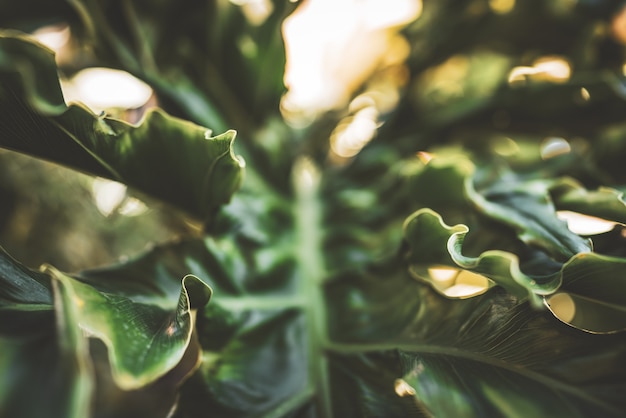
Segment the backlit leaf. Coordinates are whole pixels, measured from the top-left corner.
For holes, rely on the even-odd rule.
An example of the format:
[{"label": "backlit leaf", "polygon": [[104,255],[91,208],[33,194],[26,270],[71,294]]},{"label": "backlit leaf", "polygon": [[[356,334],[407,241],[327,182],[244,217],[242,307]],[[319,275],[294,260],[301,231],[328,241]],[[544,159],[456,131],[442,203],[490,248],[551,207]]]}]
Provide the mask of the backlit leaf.
[{"label": "backlit leaf", "polygon": [[0,129],[4,133],[0,140],[0,146],[56,162],[95,175],[125,183],[184,210],[203,220],[210,220],[220,206],[228,202],[241,181],[243,164],[234,154],[231,147],[236,133],[232,131],[213,137],[206,128],[169,116],[160,110],[149,111],[140,125],[136,126],[102,115],[98,117],[82,106],[75,104],[66,107],[60,88],[53,53],[25,37],[10,32],[0,34]]},{"label": "backlit leaf", "polygon": [[626,296],[625,285],[626,259],[601,255],[592,253],[578,255],[564,265],[562,273],[563,277],[563,285],[556,294],[546,297],[546,303],[554,315],[564,322],[576,328],[593,333],[611,333],[626,330]]}]

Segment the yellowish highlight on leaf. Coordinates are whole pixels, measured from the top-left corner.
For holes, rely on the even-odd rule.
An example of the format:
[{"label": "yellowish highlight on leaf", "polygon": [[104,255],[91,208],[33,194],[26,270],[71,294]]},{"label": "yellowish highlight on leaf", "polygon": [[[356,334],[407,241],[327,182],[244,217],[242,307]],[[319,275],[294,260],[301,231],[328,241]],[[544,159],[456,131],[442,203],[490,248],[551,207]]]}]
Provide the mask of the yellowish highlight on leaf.
[{"label": "yellowish highlight on leaf", "polygon": [[417,156],[422,163],[425,164],[429,163],[434,157],[434,154],[423,151],[417,153]]},{"label": "yellowish highlight on leaf", "polygon": [[520,151],[520,146],[512,139],[507,137],[502,136],[495,138],[491,141],[493,151],[498,154],[504,157],[509,157],[514,155]]},{"label": "yellowish highlight on leaf", "polygon": [[432,267],[427,270],[432,280],[438,285],[447,287],[452,285],[459,272],[459,269],[451,267],[443,266],[438,267]]},{"label": "yellowish highlight on leaf", "polygon": [[81,71],[68,81],[63,81],[61,85],[66,102],[81,102],[90,108],[95,114],[110,108],[135,109],[141,107],[147,103],[153,93],[152,89],[144,82],[124,71],[105,68],[92,67]]},{"label": "yellowish highlight on leaf", "polygon": [[84,300],[78,297],[79,296],[74,296],[74,302],[78,309],[81,309],[85,304]]},{"label": "yellowish highlight on leaf", "polygon": [[98,210],[105,216],[109,216],[120,207],[126,197],[127,187],[123,184],[113,181],[101,178],[97,178],[93,180],[92,187],[92,193]]},{"label": "yellowish highlight on leaf", "polygon": [[127,197],[123,202],[119,208],[118,213],[125,216],[131,217],[140,215],[146,212],[148,209],[147,205],[139,199],[132,197]]},{"label": "yellowish highlight on leaf", "polygon": [[571,151],[571,147],[568,141],[563,138],[557,137],[549,137],[545,138],[541,145],[541,151],[540,151],[542,159],[545,160],[561,155],[567,154]]},{"label": "yellowish highlight on leaf", "polygon": [[445,266],[433,266],[428,269],[429,281],[434,288],[440,293],[446,297],[463,299],[479,295],[483,293],[489,289],[491,283],[489,279],[484,276],[466,270]]},{"label": "yellowish highlight on leaf", "polygon": [[609,232],[619,223],[608,220],[571,211],[557,211],[557,217],[562,220],[566,221],[569,229],[573,232],[580,235],[594,235]]},{"label": "yellowish highlight on leaf", "polygon": [[526,66],[519,66],[514,68],[513,68],[509,74],[508,81],[511,84],[519,82],[524,82],[526,79],[526,77],[535,74],[536,70],[532,67]]},{"label": "yellowish highlight on leaf", "polygon": [[626,45],[626,7],[622,7],[622,8],[619,12],[615,14],[611,22],[610,30],[612,35],[614,39],[622,44]]},{"label": "yellowish highlight on leaf", "polygon": [[229,0],[234,4],[241,7],[242,12],[250,24],[257,26],[263,24],[273,11],[273,3],[269,0]]},{"label": "yellowish highlight on leaf", "polygon": [[506,14],[510,12],[514,9],[516,1],[514,0],[489,0],[489,6],[491,10],[495,13],[500,14]]},{"label": "yellowish highlight on leaf", "polygon": [[571,75],[571,65],[567,60],[559,56],[548,56],[537,59],[532,66],[520,66],[513,68],[509,74],[508,82],[513,85],[525,83],[528,79],[554,82],[559,83],[567,82]]},{"label": "yellowish highlight on leaf", "polygon": [[568,61],[561,57],[555,56],[546,56],[535,61],[534,66],[540,78],[548,80],[548,81],[563,82],[567,81],[570,77],[571,73],[571,67]]},{"label": "yellowish highlight on leaf", "polygon": [[314,190],[317,186],[320,180],[320,174],[319,170],[315,164],[311,159],[305,157],[297,160],[294,166],[294,179],[298,186],[303,190]]},{"label": "yellowish highlight on leaf", "polygon": [[100,212],[103,216],[108,217],[116,213],[129,217],[141,215],[149,209],[145,203],[138,199],[127,195],[127,186],[118,182],[113,181],[101,178],[95,178],[92,183],[92,194],[97,207]]},{"label": "yellowish highlight on leaf", "polygon": [[401,397],[408,396],[412,396],[416,394],[416,392],[414,388],[408,384],[405,380],[401,379],[396,379],[394,383],[394,388],[397,395]]},{"label": "yellowish highlight on leaf", "polygon": [[36,40],[56,52],[57,52],[67,44],[71,36],[69,25],[51,25],[42,27],[33,32],[32,35]]},{"label": "yellowish highlight on leaf", "polygon": [[574,301],[571,296],[566,293],[557,293],[547,298],[546,302],[554,315],[562,321],[566,323],[570,323],[574,318],[576,314],[576,306]]},{"label": "yellowish highlight on leaf", "polygon": [[351,118],[339,124],[330,137],[332,151],[338,156],[343,158],[347,158],[355,156],[374,136],[378,127],[378,112],[375,107],[370,106],[360,110]]},{"label": "yellowish highlight on leaf", "polygon": [[580,95],[583,101],[589,101],[591,97],[591,96],[589,92],[586,88],[581,88],[580,91]]},{"label": "yellowish highlight on leaf", "polygon": [[452,286],[445,290],[444,294],[449,297],[454,298],[466,298],[479,295],[488,290],[490,282],[486,277],[475,273],[463,270],[457,276],[455,285]]}]

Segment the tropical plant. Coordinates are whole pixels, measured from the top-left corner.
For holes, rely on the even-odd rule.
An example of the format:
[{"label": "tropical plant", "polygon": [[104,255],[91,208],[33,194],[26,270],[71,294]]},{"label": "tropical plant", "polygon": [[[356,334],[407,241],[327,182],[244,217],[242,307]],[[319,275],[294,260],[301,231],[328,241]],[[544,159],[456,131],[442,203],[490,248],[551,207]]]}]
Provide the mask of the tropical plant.
[{"label": "tropical plant", "polygon": [[[626,410],[626,219],[624,160],[626,156],[626,101],[624,13],[613,1],[424,0],[422,15],[401,32],[409,48],[401,60],[372,66],[344,104],[290,116],[281,111],[285,51],[280,26],[303,3],[273,0],[260,21],[245,14],[251,2],[139,0],[24,0],[0,4],[0,148],[0,242],[5,249],[0,252],[0,416],[5,417],[525,417],[618,417]],[[149,109],[136,124],[131,112],[114,108],[98,115],[82,104],[67,103],[59,81],[93,65],[128,71],[153,89],[159,108]],[[105,178],[130,186],[130,196],[146,202],[150,212],[137,217],[101,216],[90,199],[91,186]],[[50,24],[65,24],[71,32],[71,53],[57,57],[30,34]],[[577,230],[572,213],[604,229]],[[348,136],[364,122],[372,128],[361,137]],[[19,155],[25,154],[73,169],[68,170]]]}]

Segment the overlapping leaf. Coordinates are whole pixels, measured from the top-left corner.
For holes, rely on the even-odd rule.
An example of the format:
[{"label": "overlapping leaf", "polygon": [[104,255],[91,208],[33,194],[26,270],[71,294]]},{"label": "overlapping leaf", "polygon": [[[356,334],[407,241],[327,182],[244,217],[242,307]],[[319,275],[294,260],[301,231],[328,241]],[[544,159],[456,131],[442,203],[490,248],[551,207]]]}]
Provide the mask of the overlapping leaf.
[{"label": "overlapping leaf", "polygon": [[[336,319],[330,325],[333,348],[343,355],[339,358],[345,366],[358,357],[366,364],[387,365],[376,375],[379,381],[385,379],[388,395],[395,391],[397,401],[412,404],[415,410],[429,410],[429,415],[440,416],[584,416],[597,413],[607,416],[619,416],[624,406],[620,393],[624,384],[622,357],[626,342],[623,336],[595,336],[561,326],[549,314],[537,311],[501,290],[493,289],[481,296],[464,300],[445,300],[418,282],[413,282],[405,276],[391,274],[383,282],[374,276],[357,278],[344,278],[329,285],[330,316]],[[387,362],[381,362],[382,352],[387,354]],[[368,410],[373,416],[383,410]],[[377,391],[381,398],[385,392]]]},{"label": "overlapping leaf", "polygon": [[[414,184],[423,186],[415,191],[428,197],[428,182],[419,181],[422,176],[449,178],[449,186],[439,190],[438,195],[457,195],[446,200],[451,204],[433,206],[453,215],[455,219],[465,223],[449,227],[437,213],[429,209],[419,210],[404,222],[405,235],[410,247],[409,259],[414,273],[419,277],[428,281],[445,294],[451,296],[456,293],[452,286],[458,286],[457,280],[444,272],[439,272],[444,281],[438,280],[432,269],[441,266],[472,271],[487,277],[521,298],[528,297],[534,305],[538,306],[542,303],[538,295],[553,293],[560,286],[559,265],[547,256],[556,256],[568,258],[581,251],[589,251],[588,242],[570,231],[565,223],[556,217],[556,212],[549,199],[549,182],[522,181],[511,173],[495,180],[483,180],[484,173],[480,172],[479,182],[490,186],[478,188],[473,184],[477,176],[468,160],[460,159],[469,168],[462,172],[458,170],[459,157],[444,159],[436,164],[429,163],[423,171],[417,174]],[[467,289],[462,295],[476,294],[480,289]],[[476,219],[478,213],[487,219],[489,224]],[[482,292],[489,288],[488,284],[482,286]],[[468,224],[473,225],[469,236]],[[520,268],[520,257],[525,266]],[[472,207],[478,210],[472,213]]]},{"label": "overlapping leaf", "polygon": [[[522,180],[510,171],[495,180],[479,177],[478,183],[489,185],[481,188],[474,187],[475,177],[456,178],[465,182],[468,201],[474,205],[482,216],[511,228],[521,242],[507,242],[505,228],[497,240],[480,238],[482,234],[489,236],[491,225],[477,222],[467,214],[466,219],[474,224],[475,232],[463,224],[448,227],[439,214],[428,209],[419,210],[405,221],[405,233],[410,249],[408,258],[415,277],[425,281],[442,294],[449,297],[468,297],[485,292],[494,283],[500,285],[519,298],[528,298],[537,308],[543,304],[543,296],[551,295],[547,299],[553,313],[566,323],[590,332],[613,332],[623,329],[625,304],[619,297],[622,293],[623,259],[590,253],[590,242],[571,232],[565,223],[556,217],[556,209],[567,209],[618,221],[622,219],[625,207],[619,192],[605,189],[590,192],[571,179],[539,180]],[[490,282],[481,281],[480,276],[467,276],[465,270],[489,278]],[[446,174],[446,163],[430,170],[439,170]],[[456,205],[462,208],[468,203],[461,202]],[[465,245],[467,236],[472,239]]]},{"label": "overlapping leaf", "polygon": [[582,330],[597,333],[612,333],[626,330],[626,293],[624,289],[626,285],[626,258],[612,257],[591,253],[577,255],[564,265],[562,271],[563,285],[558,292],[546,298],[546,303],[555,316],[564,322]]},{"label": "overlapping leaf", "polygon": [[[359,416],[363,413],[386,410],[394,416],[416,416],[411,402],[399,399],[385,383],[398,377],[402,370],[392,356],[383,355],[378,367],[367,360],[367,356],[343,361],[341,352],[335,354],[332,342],[327,340],[325,329],[317,329],[309,315],[321,315],[328,308],[323,300],[315,299],[308,291],[311,285],[292,281],[305,279],[292,263],[285,265],[282,257],[256,258],[247,257],[248,251],[230,247],[229,240],[235,238],[230,234],[227,239],[184,242],[156,248],[155,253],[132,262],[137,265],[151,265],[145,261],[151,258],[157,261],[153,268],[161,275],[176,275],[178,271],[192,268],[193,273],[203,275],[216,290],[214,301],[199,313],[198,326],[203,362],[197,373],[184,384],[176,417],[194,416],[199,411],[210,410],[214,417],[243,417],[254,415],[270,417],[301,416]],[[381,370],[390,364],[394,364],[388,378],[380,379]],[[262,285],[269,276],[273,277],[272,286]],[[312,347],[321,347],[317,355],[312,355]],[[244,281],[239,281],[240,275],[246,276]],[[88,280],[100,280],[93,275]]]},{"label": "overlapping leaf", "polygon": [[120,181],[182,209],[204,220],[209,220],[219,207],[227,202],[240,184],[242,176],[242,163],[233,154],[232,145],[235,135],[233,130],[212,138],[208,129],[169,116],[159,110],[149,111],[142,124],[135,126],[104,116],[97,116],[79,105],[66,106],[59,85],[53,53],[15,33],[5,33],[0,36],[0,128],[3,133],[0,146],[57,162],[88,173]]},{"label": "overlapping leaf", "polygon": [[[168,293],[163,284],[146,278],[135,284],[143,287],[140,301],[125,296],[124,287],[116,288],[114,280],[101,290],[48,267],[45,274],[30,271],[2,252],[0,270],[1,320],[0,336],[2,347],[2,382],[4,398],[0,398],[0,411],[12,411],[18,416],[36,416],[37,408],[50,409],[59,416],[87,416],[92,400],[99,397],[91,392],[94,382],[88,344],[85,334],[102,340],[107,348],[110,367],[115,387],[131,390],[147,387],[163,378],[175,384],[157,383],[157,389],[173,392],[182,379],[197,365],[198,356],[181,364],[188,347],[198,343],[191,341],[194,323],[193,312],[207,303],[211,293],[210,288],[193,276],[186,276],[182,282],[171,277],[170,289],[178,286],[177,294]],[[35,390],[42,402],[34,404],[19,394],[24,385],[30,385],[33,378],[45,386]],[[62,384],[52,385],[60,391],[47,393],[49,379],[61,379]],[[167,374],[174,369],[178,370],[175,377]],[[12,374],[21,377],[11,382]],[[40,372],[46,377],[36,378]],[[31,393],[29,388],[23,393]]]},{"label": "overlapping leaf", "polygon": [[190,342],[193,327],[192,310],[205,305],[210,297],[210,289],[202,282],[194,276],[185,276],[182,281],[182,289],[175,312],[145,303],[137,303],[126,297],[116,294],[102,293],[90,286],[79,282],[53,269],[49,269],[51,274],[69,296],[67,300],[72,302],[80,318],[78,324],[88,334],[100,339],[107,345],[114,379],[123,389],[135,389],[154,381],[179,363]]},{"label": "overlapping leaf", "polygon": [[555,206],[560,210],[567,210],[597,217],[603,219],[626,224],[626,203],[623,198],[623,192],[609,187],[601,187],[593,191],[586,190],[583,186],[571,179],[565,179],[561,182],[558,182],[550,188],[550,194],[555,203]]},{"label": "overlapping leaf", "polygon": [[[52,285],[48,277],[40,273],[30,271],[12,259],[0,247],[0,416],[42,416],[79,418],[88,415],[92,395],[91,370],[86,362],[87,344],[79,328],[75,326],[77,319],[76,312],[72,304],[68,304],[67,295],[62,291],[57,293],[53,302]],[[37,397],[37,402],[33,402],[33,397]]]},{"label": "overlapping leaf", "polygon": [[[537,295],[553,293],[560,285],[560,278],[557,273],[541,281],[539,277],[532,277],[522,272],[518,257],[512,253],[495,249],[486,251],[475,257],[466,256],[463,252],[463,243],[469,230],[466,226],[461,224],[451,227],[445,224],[438,214],[427,209],[417,212],[405,222],[405,232],[411,248],[410,260],[412,264],[412,271],[420,278],[427,280],[433,284],[437,283],[437,272],[432,270],[439,266],[456,267],[481,274],[521,298],[528,297],[536,305],[541,305],[541,300]],[[450,295],[450,288],[446,287],[445,295]],[[482,290],[486,291],[490,285],[485,285]]]},{"label": "overlapping leaf", "polygon": [[512,172],[493,173],[499,177],[497,181],[489,181],[487,185],[479,188],[474,184],[474,180],[468,178],[466,182],[466,192],[468,197],[481,213],[489,217],[515,229],[520,239],[529,245],[538,247],[557,260],[563,261],[580,252],[587,252],[591,250],[591,242],[573,233],[568,229],[567,224],[556,217],[556,211],[550,199],[549,191],[553,182],[549,180],[534,180],[520,181]]}]

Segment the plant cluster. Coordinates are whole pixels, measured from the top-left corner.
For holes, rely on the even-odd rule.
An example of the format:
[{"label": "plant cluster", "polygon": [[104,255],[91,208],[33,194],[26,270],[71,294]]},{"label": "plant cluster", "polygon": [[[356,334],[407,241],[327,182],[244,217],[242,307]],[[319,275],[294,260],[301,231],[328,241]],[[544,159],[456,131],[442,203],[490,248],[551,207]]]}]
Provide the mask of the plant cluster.
[{"label": "plant cluster", "polygon": [[[352,105],[323,112],[307,124],[295,124],[281,113],[285,51],[280,26],[300,3],[274,0],[264,21],[249,21],[242,5],[227,1],[109,0],[23,0],[0,4],[0,148],[0,202],[0,286],[0,416],[5,417],[452,417],[619,417],[626,408],[626,204],[622,196],[626,186],[626,91],[623,10],[609,0],[550,1],[424,0],[421,16],[402,30],[410,48],[405,62],[375,69],[352,95]],[[158,223],[129,217],[115,233],[103,232],[114,219],[92,220],[72,193],[93,179],[68,171],[45,180],[11,165],[23,157],[15,152],[50,161],[82,173],[123,183],[180,236],[173,240]],[[134,124],[119,109],[97,114],[80,103],[66,103],[59,80],[93,65],[125,70],[151,86],[158,104]],[[107,237],[102,247],[119,248],[112,239],[158,243],[127,260],[104,265],[94,258],[73,259],[83,243]],[[61,23],[71,28],[73,55],[62,60],[28,34],[43,26]],[[352,145],[348,153],[337,152],[337,134],[372,108],[376,110],[376,137]],[[82,238],[60,252],[66,224],[83,221]],[[595,220],[604,229],[576,230],[572,214]],[[393,79],[399,99],[391,105],[381,90]],[[30,216],[22,203],[40,199],[42,208]]]}]

